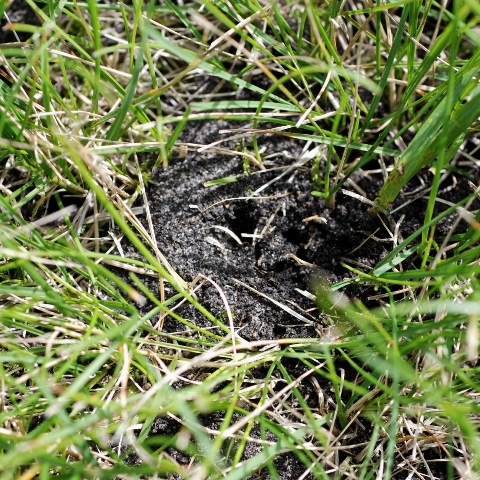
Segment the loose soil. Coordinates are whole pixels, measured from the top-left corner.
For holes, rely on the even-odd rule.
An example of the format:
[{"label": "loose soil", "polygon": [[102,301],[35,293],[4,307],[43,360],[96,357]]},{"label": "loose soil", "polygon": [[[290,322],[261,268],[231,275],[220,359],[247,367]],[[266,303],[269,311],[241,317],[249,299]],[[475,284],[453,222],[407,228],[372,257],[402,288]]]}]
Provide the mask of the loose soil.
[{"label": "loose soil", "polygon": [[[269,154],[263,171],[253,166],[250,175],[244,174],[244,158],[236,156],[189,151],[184,159],[173,160],[167,169],[158,168],[152,175],[153,184],[147,192],[157,242],[160,250],[186,282],[191,282],[200,275],[206,282],[197,293],[200,302],[219,318],[225,317],[227,307],[210,279],[220,286],[234,315],[235,329],[246,340],[318,336],[318,327],[329,326],[313,301],[301,293],[307,291],[315,295],[315,282],[319,280],[337,283],[354,275],[344,265],[368,272],[393,248],[393,223],[401,221],[397,234],[399,239],[405,238],[421,226],[427,199],[418,198],[407,205],[408,217],[404,218],[402,209],[390,220],[370,216],[367,211],[371,206],[339,191],[333,208],[327,208],[323,199],[312,196],[311,163],[295,167],[301,156],[303,144],[287,138],[270,135],[259,138],[259,147]],[[184,143],[207,145],[222,138],[220,131],[235,127],[223,120],[188,124],[180,140]],[[374,200],[383,182],[381,174],[369,175],[362,172],[351,179],[366,193],[368,199]],[[431,173],[423,172],[399,198],[394,207],[425,191]],[[442,196],[453,202],[462,198],[469,192],[466,178],[456,178],[454,190],[446,185]],[[204,182],[233,175],[240,177],[237,183],[206,187]],[[373,305],[367,289],[350,289],[346,293]],[[213,327],[193,308],[187,316],[198,325]],[[453,216],[437,224],[437,234],[446,233],[453,222]],[[309,322],[299,320],[277,304],[285,305],[307,318]],[[177,330],[183,328],[176,322],[168,320],[163,328]],[[149,287],[157,291],[156,281],[149,281]],[[258,195],[253,194],[263,187]]]},{"label": "loose soil", "polygon": [[[232,311],[236,332],[246,340],[310,337],[322,338],[324,331],[331,323],[301,291],[315,292],[315,281],[338,282],[352,276],[345,263],[367,273],[393,247],[392,234],[394,226],[368,214],[369,205],[342,193],[337,194],[334,208],[327,208],[323,200],[311,195],[312,186],[311,163],[295,167],[299,162],[304,143],[271,135],[259,138],[260,147],[268,154],[264,170],[253,167],[250,175],[244,174],[244,159],[240,156],[231,156],[216,153],[189,151],[185,158],[173,160],[167,169],[157,169],[152,175],[153,184],[147,192],[157,242],[160,250],[186,282],[191,282],[200,275],[205,284],[196,292],[199,302],[227,324],[226,315],[227,308]],[[393,223],[400,221],[404,211],[408,211],[397,232],[401,241],[422,225],[427,199],[422,197],[433,174],[425,171],[413,180],[395,203],[394,207],[413,199],[406,209],[394,214]],[[222,139],[221,131],[239,127],[223,120],[188,124],[180,139],[182,143],[206,145]],[[299,478],[307,469],[294,455],[281,455],[275,462],[282,479]],[[441,196],[455,203],[469,193],[467,178],[452,178],[445,181]],[[378,193],[383,181],[381,175],[362,172],[351,179],[373,200]],[[188,304],[178,311],[182,316],[197,325],[221,333],[219,329]],[[373,288],[348,288],[346,294],[352,298],[357,297],[370,306],[378,306],[378,301],[371,298]],[[238,183],[206,187],[204,182],[238,174]],[[167,433],[178,427],[163,417],[154,426],[155,433]],[[163,326],[163,331],[187,331],[187,327],[168,317]],[[217,428],[222,412],[203,418],[206,427]],[[453,215],[437,225],[437,234],[446,233],[455,219]],[[299,363],[293,361],[288,372],[294,377],[301,374]],[[327,398],[332,394],[331,386],[318,376]],[[158,295],[158,281],[145,279],[149,288]],[[444,479],[444,468],[431,463],[431,470]],[[288,307],[308,320],[299,320],[278,304]],[[367,430],[357,436],[354,443],[368,440],[368,422]],[[191,460],[172,450],[170,454],[183,463]],[[227,307],[213,282],[221,288],[228,302]],[[252,444],[245,452],[258,453],[258,445]],[[337,365],[345,369],[347,377],[354,376],[347,365]],[[259,369],[254,373],[260,380],[267,373]],[[312,392],[303,391],[307,398],[316,395],[312,386]],[[266,472],[259,472],[259,478],[270,478]],[[221,146],[234,149],[235,145],[227,142]],[[394,478],[405,478],[400,469]],[[263,186],[259,195],[252,194]],[[136,256],[132,248],[127,254]],[[241,241],[241,245],[233,237],[232,233]]]},{"label": "loose soil", "polygon": [[[175,269],[189,283],[200,274],[216,282],[223,290],[233,313],[237,332],[247,340],[316,336],[315,326],[325,326],[319,313],[311,310],[316,305],[297,290],[310,291],[311,281],[317,275],[328,276],[331,281],[340,281],[347,273],[338,263],[381,225],[377,219],[365,215],[366,206],[347,196],[334,210],[327,210],[322,201],[311,195],[311,175],[308,166],[288,169],[299,160],[303,145],[284,139],[271,136],[260,139],[260,148],[264,147],[269,156],[265,171],[255,169],[251,175],[244,175],[243,157],[191,152],[182,160],[174,160],[167,170],[159,169],[151,176],[155,184],[148,190],[149,206],[154,220],[156,238],[160,249]],[[186,143],[207,145],[222,138],[218,131],[232,126],[224,122],[205,122],[189,125],[182,139]],[[197,294],[201,303],[219,318],[225,316],[226,307],[214,285],[207,282]],[[384,250],[379,243],[368,242],[354,256],[372,267]],[[306,326],[273,302],[280,302],[307,317],[314,324]],[[204,182],[232,175],[240,176],[238,183],[207,187]],[[191,315],[204,326],[203,319],[192,310]],[[239,284],[237,280],[260,292],[264,297]],[[251,193],[273,181],[256,196]],[[179,329],[177,323],[164,328]]]}]

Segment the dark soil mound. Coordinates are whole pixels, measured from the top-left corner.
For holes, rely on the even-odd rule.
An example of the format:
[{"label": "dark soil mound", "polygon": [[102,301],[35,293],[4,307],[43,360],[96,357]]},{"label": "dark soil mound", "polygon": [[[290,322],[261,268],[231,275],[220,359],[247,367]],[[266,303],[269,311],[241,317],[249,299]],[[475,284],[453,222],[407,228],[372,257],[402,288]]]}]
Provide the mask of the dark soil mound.
[{"label": "dark soil mound", "polygon": [[[304,292],[314,293],[312,286],[319,277],[330,282],[338,282],[353,275],[344,264],[368,273],[393,247],[393,236],[397,243],[422,226],[427,199],[422,197],[422,189],[429,181],[430,172],[421,172],[418,178],[411,181],[394,206],[409,202],[407,206],[387,221],[368,215],[369,205],[342,192],[337,193],[334,208],[327,208],[323,200],[312,196],[311,163],[301,161],[303,144],[284,137],[269,135],[259,138],[260,147],[267,153],[264,171],[253,167],[250,175],[244,174],[244,158],[207,150],[203,153],[189,151],[185,158],[173,160],[167,169],[157,169],[152,176],[154,183],[148,190],[149,203],[159,249],[188,284],[201,275],[215,281],[224,292],[234,316],[235,327],[243,338],[250,340],[315,336],[325,324],[313,301]],[[187,124],[181,139],[185,143],[207,145],[222,138],[219,131],[236,125],[214,121]],[[218,318],[225,318],[226,307],[216,287],[207,281],[197,293],[200,302]],[[375,198],[383,182],[382,177],[362,174],[353,180],[371,201]],[[442,195],[454,203],[468,194],[467,180],[461,177],[455,180],[455,190],[446,187]],[[195,309],[186,306],[182,313],[199,325],[212,327]],[[233,175],[239,176],[236,183],[205,187],[205,182]],[[348,289],[348,295],[359,298],[368,304],[371,289]],[[450,217],[437,224],[437,234],[446,233],[454,218]],[[167,330],[184,329],[171,319],[164,325]],[[159,290],[155,281],[149,281],[152,291]],[[294,315],[279,303],[299,314]],[[235,145],[221,144],[234,150]]]},{"label": "dark soil mound", "polygon": [[[261,145],[268,154],[264,172],[256,169],[249,175],[243,174],[243,157],[209,153],[189,152],[185,159],[176,160],[166,169],[158,169],[153,176],[154,184],[148,193],[159,248],[175,269],[189,283],[201,274],[209,277],[221,287],[235,316],[235,327],[241,330],[240,335],[249,340],[288,337],[316,337],[315,326],[323,326],[321,316],[314,309],[315,303],[299,291],[311,291],[312,278],[325,275],[329,281],[340,281],[349,273],[339,264],[352,254],[355,262],[367,269],[373,267],[386,251],[385,245],[368,237],[374,233],[378,236],[388,236],[380,221],[366,214],[369,205],[339,193],[335,209],[326,209],[324,201],[311,195],[312,186],[310,168],[298,165],[303,145],[281,137],[268,136],[260,139]],[[182,141],[206,145],[222,137],[217,131],[229,126],[225,123],[210,122],[187,125]],[[226,308],[216,288],[208,282],[198,293],[199,301],[219,318],[224,317]],[[232,175],[239,175],[238,183],[204,187],[204,182]],[[274,302],[279,302],[309,320],[303,322]],[[187,317],[203,324],[200,315],[192,310]],[[377,186],[371,183],[372,197],[376,196]],[[164,328],[180,328],[167,322]],[[153,281],[150,288],[156,289]],[[253,194],[264,187],[257,195]]]}]

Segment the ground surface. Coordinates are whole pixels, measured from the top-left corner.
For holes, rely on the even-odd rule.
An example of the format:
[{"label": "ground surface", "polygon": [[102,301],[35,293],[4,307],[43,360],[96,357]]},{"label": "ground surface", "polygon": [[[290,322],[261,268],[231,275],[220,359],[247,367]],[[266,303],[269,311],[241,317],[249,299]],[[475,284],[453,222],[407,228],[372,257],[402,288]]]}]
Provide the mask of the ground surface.
[{"label": "ground surface", "polygon": [[[174,159],[167,169],[158,168],[152,175],[153,185],[148,189],[149,207],[154,223],[156,237],[160,250],[186,282],[192,282],[199,274],[208,277],[219,285],[225,294],[241,336],[249,340],[288,337],[309,337],[316,334],[314,328],[327,326],[321,313],[314,309],[315,303],[297,290],[315,293],[314,284],[320,278],[335,283],[352,276],[343,264],[368,272],[393,247],[392,230],[398,223],[398,238],[406,238],[422,224],[426,200],[419,198],[384,222],[367,214],[369,205],[340,192],[336,197],[334,208],[327,208],[323,200],[312,196],[311,163],[295,167],[300,160],[303,145],[281,137],[260,137],[260,145],[269,153],[263,170],[253,167],[250,175],[244,174],[242,157],[212,153],[189,152],[184,159]],[[219,132],[230,127],[226,122],[204,122],[188,125],[181,139],[185,143],[207,145],[222,138]],[[225,314],[226,308],[216,288],[207,282],[198,293],[200,302],[220,318]],[[363,174],[354,179],[372,201],[381,187],[381,174],[367,175]],[[421,187],[420,178],[412,181],[407,192],[399,198],[394,207],[422,195],[428,186]],[[465,178],[459,178],[454,189],[448,188],[449,180],[442,196],[453,202],[466,193],[468,186]],[[206,181],[239,174],[240,179],[237,183],[205,187]],[[282,309],[274,301],[287,305],[310,320],[308,324]],[[369,303],[369,291],[349,289],[348,294]],[[437,226],[439,232],[446,232],[454,219],[450,217]],[[240,284],[237,280],[267,296],[270,300]],[[228,232],[232,232],[243,243],[239,243]],[[423,177],[428,180],[429,172],[422,172]],[[149,286],[155,290],[153,281]]]},{"label": "ground surface", "polygon": [[[160,250],[186,282],[191,282],[201,274],[215,282],[224,293],[233,315],[235,329],[245,340],[262,340],[299,337],[323,337],[332,321],[316,309],[315,302],[301,294],[299,290],[315,293],[314,283],[319,279],[338,282],[353,275],[341,262],[367,272],[394,246],[391,231],[395,225],[384,225],[379,218],[370,216],[367,212],[369,205],[342,193],[337,194],[335,208],[327,208],[323,200],[311,195],[312,185],[310,163],[292,168],[300,159],[303,145],[281,137],[260,137],[260,144],[269,154],[265,172],[254,167],[250,175],[244,175],[243,160],[240,156],[191,151],[183,158],[175,158],[167,169],[158,168],[152,175],[153,184],[147,191],[156,237]],[[421,198],[431,174],[424,171],[398,200],[394,207],[416,198],[390,220],[399,223],[398,236],[405,238],[422,225],[426,199]],[[207,145],[222,138],[221,131],[234,127],[223,121],[188,124],[180,142]],[[201,304],[227,323],[225,302],[211,282],[207,281],[196,293]],[[276,462],[283,479],[299,478],[306,469],[297,458],[289,454],[279,457]],[[442,196],[453,202],[467,194],[468,187],[466,178],[446,179]],[[362,174],[354,179],[372,201],[377,194],[382,182],[380,174]],[[184,305],[179,311],[183,317],[204,328],[217,328],[193,308]],[[378,305],[373,288],[347,289],[347,295],[359,298],[367,304]],[[171,433],[180,425],[163,417],[156,426],[155,433]],[[205,187],[204,182],[232,175],[241,175],[237,183]],[[165,331],[176,332],[189,329],[168,317],[163,327]],[[205,427],[215,429],[222,417],[221,413],[203,419]],[[452,216],[438,225],[438,232],[446,233],[453,220]],[[282,303],[304,317],[306,321],[297,318],[274,302]],[[290,373],[293,377],[301,374],[297,362],[292,362]],[[158,281],[145,279],[152,292],[158,292]],[[355,442],[361,442],[368,433],[368,421],[365,433],[357,432]],[[432,463],[431,468],[443,479],[443,468]],[[265,372],[259,369],[255,372],[258,381],[264,378]],[[253,444],[246,452],[257,453],[258,447]],[[241,245],[224,229],[234,233],[241,241]],[[330,389],[324,379],[320,379],[326,393]],[[172,451],[172,455],[180,462],[182,455]],[[406,478],[400,468],[395,478]],[[268,184],[257,196],[252,193]],[[264,471],[259,478],[271,478]],[[345,364],[347,378],[351,374]],[[311,397],[316,394],[312,385]],[[223,145],[235,148],[233,143]]]},{"label": "ground surface", "polygon": [[[315,281],[322,279],[334,283],[352,276],[343,264],[368,272],[392,247],[396,238],[406,237],[422,225],[426,201],[420,197],[427,192],[431,174],[425,171],[412,181],[393,207],[414,200],[384,223],[378,218],[367,214],[369,205],[342,193],[337,194],[334,208],[327,208],[323,200],[313,197],[311,162],[302,162],[303,144],[283,137],[270,135],[259,137],[260,148],[265,152],[264,171],[252,165],[250,174],[245,173],[244,158],[240,155],[226,155],[210,150],[201,153],[191,148],[184,158],[174,157],[167,169],[158,168],[151,176],[153,182],[147,192],[158,247],[179,275],[189,284],[201,274],[200,283],[205,282],[196,292],[199,301],[218,318],[226,320],[227,309],[232,311],[236,332],[247,340],[263,340],[285,338],[322,337],[331,323],[304,292],[315,294]],[[240,126],[222,121],[187,123],[179,142],[187,144],[208,145],[229,136],[219,132]],[[282,479],[299,478],[306,469],[294,455],[284,454],[274,461]],[[371,201],[376,197],[383,181],[380,173],[370,174],[363,172],[352,179]],[[469,192],[466,177],[451,178],[445,181],[442,197],[452,202],[464,197]],[[205,328],[217,328],[195,309],[184,305],[178,312],[190,321]],[[180,425],[172,419],[160,418],[152,430],[152,434],[173,434]],[[13,2],[10,21],[35,22],[22,2]],[[373,290],[367,288],[356,290],[351,288],[345,293],[373,305]],[[236,183],[205,187],[205,182],[237,174],[240,178]],[[215,429],[222,420],[222,412],[203,418],[205,427]],[[165,331],[185,331],[187,327],[167,317],[163,327]],[[445,234],[454,219],[449,218],[439,225],[437,232]],[[171,449],[170,454],[182,463],[188,464],[192,460]],[[11,32],[0,32],[0,42],[16,41]],[[146,278],[147,285],[153,293],[158,293],[158,281]],[[258,446],[252,443],[244,452],[252,456],[258,453]],[[230,141],[220,146],[232,151],[239,147]],[[294,376],[302,373],[294,362],[289,373]],[[136,256],[127,244],[124,249],[127,255]],[[431,469],[441,478],[443,469],[436,471],[433,463]],[[259,472],[258,478],[270,478],[266,472]],[[266,373],[260,370],[255,372],[258,380]],[[224,300],[213,283],[214,281],[225,295]],[[400,468],[395,478],[405,478]],[[136,463],[139,457],[133,456],[130,461]],[[260,434],[252,430],[251,436]]]}]

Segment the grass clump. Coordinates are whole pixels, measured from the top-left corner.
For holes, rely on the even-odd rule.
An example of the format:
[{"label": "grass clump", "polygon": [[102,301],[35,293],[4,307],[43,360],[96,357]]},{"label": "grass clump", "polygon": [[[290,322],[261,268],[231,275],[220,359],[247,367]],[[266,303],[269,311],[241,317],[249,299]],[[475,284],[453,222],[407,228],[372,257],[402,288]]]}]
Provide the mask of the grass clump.
[{"label": "grass clump", "polygon": [[[0,0],[0,13],[15,40],[0,44],[0,218],[0,331],[0,469],[3,478],[228,478],[284,478],[285,461],[303,466],[298,478],[472,478],[479,471],[478,412],[478,213],[473,209],[479,188],[439,209],[438,193],[454,173],[476,181],[480,106],[478,79],[479,60],[478,7],[472,2],[453,2],[449,8],[431,1],[378,4],[359,9],[356,3],[224,1],[111,3],[26,1],[38,20],[36,25],[9,22],[13,4]],[[343,190],[364,198],[357,179],[380,173],[384,182],[377,199],[364,199],[392,230],[392,248],[370,272],[344,265],[354,274],[335,286],[316,286],[320,309],[330,324],[318,338],[245,341],[235,329],[232,311],[218,319],[196,299],[195,286],[186,282],[157,248],[145,188],[151,168],[168,167],[172,157],[190,149],[243,156],[245,173],[266,168],[258,137],[269,134],[305,141],[310,151],[314,194],[334,208],[336,195]],[[426,165],[432,170],[431,182],[418,193],[428,198],[423,224],[403,240],[399,214],[408,204],[397,196]],[[180,133],[191,122],[226,119],[242,126],[228,136],[242,146],[233,152],[220,144],[184,144]],[[354,284],[375,288],[375,309],[358,302],[342,302],[332,293]],[[175,311],[183,301],[202,314],[209,325],[198,326]],[[186,332],[169,333],[161,328],[171,317],[185,326]],[[448,234],[437,236],[436,225],[457,212]],[[141,275],[158,279],[159,299],[142,283]],[[136,251],[135,259],[124,255],[122,241],[128,241]],[[146,152],[155,159],[149,163],[139,161]],[[211,184],[235,182],[230,175]],[[456,228],[466,220],[469,228]]]}]

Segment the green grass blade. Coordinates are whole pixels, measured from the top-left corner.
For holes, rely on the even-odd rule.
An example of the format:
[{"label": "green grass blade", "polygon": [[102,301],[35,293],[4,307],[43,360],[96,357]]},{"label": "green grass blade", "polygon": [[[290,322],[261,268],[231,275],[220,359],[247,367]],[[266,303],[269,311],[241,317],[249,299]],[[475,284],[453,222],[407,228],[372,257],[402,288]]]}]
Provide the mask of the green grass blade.
[{"label": "green grass blade", "polygon": [[[382,188],[376,202],[381,208],[386,209],[395,199],[405,184],[422,168],[440,155],[439,148],[443,145],[449,146],[466,135],[468,127],[480,116],[480,92],[476,93],[468,103],[462,103],[472,89],[472,79],[477,75],[480,68],[480,64],[474,62],[480,57],[479,53],[470,63],[471,67],[457,76],[451,100],[456,106],[452,113],[446,110],[450,102],[450,97],[444,98],[427,119],[401,157]],[[449,121],[444,120],[449,117]]]}]

